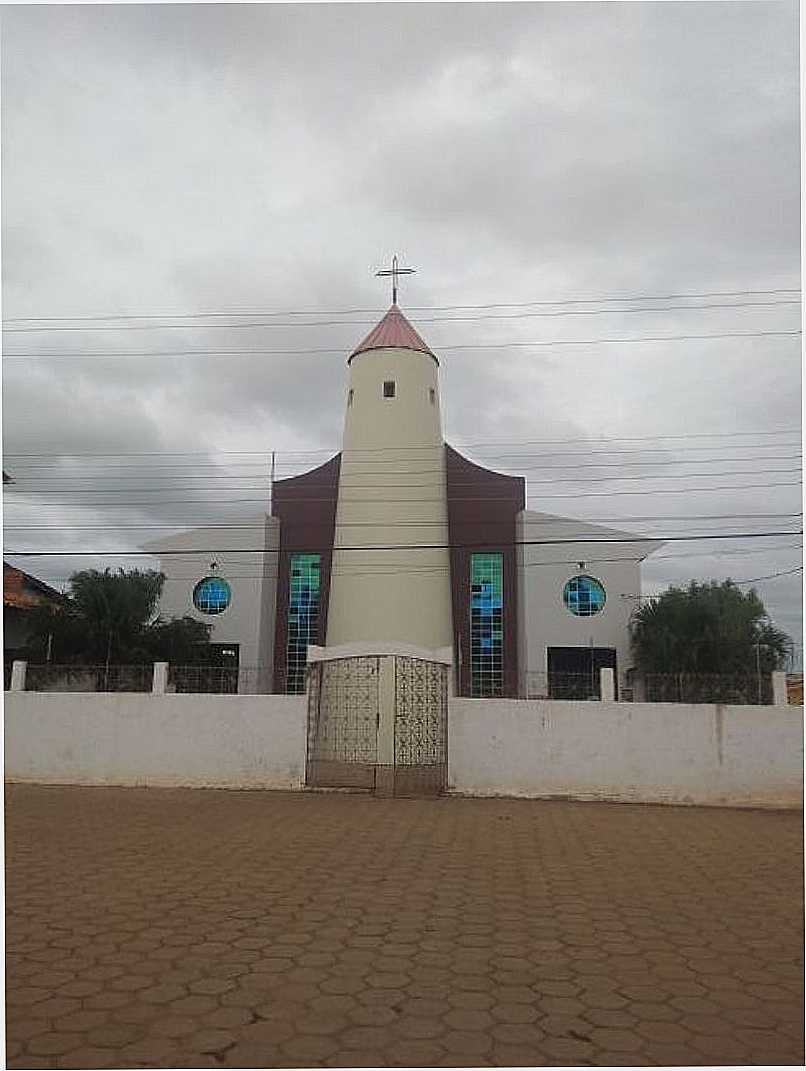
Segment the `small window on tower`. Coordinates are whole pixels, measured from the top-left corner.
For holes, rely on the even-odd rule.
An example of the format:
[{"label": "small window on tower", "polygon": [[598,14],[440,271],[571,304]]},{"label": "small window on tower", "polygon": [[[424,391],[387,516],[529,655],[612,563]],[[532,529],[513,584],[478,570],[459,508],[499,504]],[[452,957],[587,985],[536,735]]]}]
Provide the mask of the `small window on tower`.
[{"label": "small window on tower", "polygon": [[384,381],[383,388],[383,398],[395,398],[395,381]]},{"label": "small window on tower", "polygon": [[435,392],[434,388],[429,388],[429,398],[430,404],[435,405]]},{"label": "small window on tower", "polygon": [[351,387],[348,392],[348,398],[347,403],[349,408],[353,404],[354,391]]}]

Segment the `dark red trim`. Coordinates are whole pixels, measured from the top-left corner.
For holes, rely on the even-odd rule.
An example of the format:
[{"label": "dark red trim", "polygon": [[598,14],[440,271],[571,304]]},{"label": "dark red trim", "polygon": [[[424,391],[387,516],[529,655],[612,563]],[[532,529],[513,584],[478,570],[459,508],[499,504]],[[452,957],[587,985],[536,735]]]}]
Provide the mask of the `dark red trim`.
[{"label": "dark red trim", "polygon": [[526,482],[524,478],[496,473],[472,463],[446,444],[447,491],[455,660],[462,659],[456,669],[459,695],[470,695],[470,572],[471,556],[474,551],[499,552],[503,554],[504,651],[503,690],[506,697],[517,697],[518,677],[516,514],[526,508]]},{"label": "dark red trim", "polygon": [[274,669],[276,685],[280,685],[285,674],[286,663],[287,623],[290,577],[290,558],[294,552],[317,553],[321,554],[321,583],[317,643],[324,646],[325,640],[341,455],[337,454],[323,465],[304,474],[275,482],[273,489],[272,515],[280,519],[280,533],[274,653]]}]

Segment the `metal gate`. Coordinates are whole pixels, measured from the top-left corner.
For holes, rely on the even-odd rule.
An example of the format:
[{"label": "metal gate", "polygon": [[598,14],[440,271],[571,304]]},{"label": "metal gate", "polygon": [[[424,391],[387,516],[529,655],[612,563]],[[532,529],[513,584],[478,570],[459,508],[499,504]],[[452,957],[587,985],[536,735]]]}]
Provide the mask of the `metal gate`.
[{"label": "metal gate", "polygon": [[438,795],[447,788],[447,698],[448,670],[446,665],[408,657],[395,657],[394,774],[394,795]]},{"label": "metal gate", "polygon": [[399,795],[435,795],[445,790],[447,781],[447,666],[411,657],[388,656],[356,657],[319,662],[308,668],[308,741],[305,782],[312,787],[348,787],[377,790],[381,793]]},{"label": "metal gate", "polygon": [[377,738],[379,703],[379,657],[357,657],[316,663],[309,668],[308,743],[306,770],[306,782],[309,786],[374,788],[377,757]]}]

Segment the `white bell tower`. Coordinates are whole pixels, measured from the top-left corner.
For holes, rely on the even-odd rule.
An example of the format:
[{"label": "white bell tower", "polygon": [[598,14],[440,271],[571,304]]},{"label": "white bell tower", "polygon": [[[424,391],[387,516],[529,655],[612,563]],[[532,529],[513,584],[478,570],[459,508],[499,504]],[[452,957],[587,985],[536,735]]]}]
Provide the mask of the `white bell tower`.
[{"label": "white bell tower", "polygon": [[385,316],[348,358],[349,376],[327,623],[327,647],[363,642],[411,645],[434,650],[452,645],[452,622],[445,458],[439,402],[438,359],[397,306],[397,276],[413,269],[398,269],[396,257],[391,271],[380,273],[393,276],[393,303]]}]

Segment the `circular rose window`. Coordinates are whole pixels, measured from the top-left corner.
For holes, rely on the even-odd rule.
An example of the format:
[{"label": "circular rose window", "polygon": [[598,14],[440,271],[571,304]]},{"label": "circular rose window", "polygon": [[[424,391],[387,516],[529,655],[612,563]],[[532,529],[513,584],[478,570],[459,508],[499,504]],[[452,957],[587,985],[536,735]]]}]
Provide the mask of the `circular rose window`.
[{"label": "circular rose window", "polygon": [[590,617],[598,613],[603,609],[606,599],[605,589],[601,583],[593,577],[582,575],[573,578],[566,583],[563,590],[563,600],[566,607],[574,616]]},{"label": "circular rose window", "polygon": [[209,576],[202,579],[195,587],[192,595],[194,607],[202,613],[214,615],[222,613],[229,607],[232,597],[230,585],[223,578],[215,576]]}]

